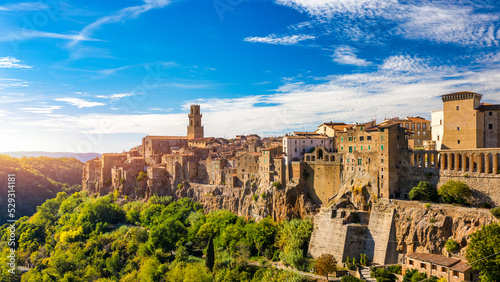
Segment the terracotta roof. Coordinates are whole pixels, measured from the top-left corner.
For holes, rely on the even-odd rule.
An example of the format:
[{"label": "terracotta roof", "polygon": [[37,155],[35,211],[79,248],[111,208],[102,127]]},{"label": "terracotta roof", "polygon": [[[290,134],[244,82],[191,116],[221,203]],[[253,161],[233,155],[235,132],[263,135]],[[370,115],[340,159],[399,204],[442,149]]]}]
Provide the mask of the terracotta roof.
[{"label": "terracotta roof", "polygon": [[415,117],[408,117],[406,118],[413,122],[430,122],[430,121],[425,119],[421,117],[417,117],[419,116]]},{"label": "terracotta roof", "polygon": [[329,138],[328,136],[324,135],[317,135],[313,136],[287,136],[287,138],[292,139],[325,139]]},{"label": "terracotta roof", "polygon": [[267,151],[278,148],[279,147],[281,146],[279,145],[277,146],[270,147],[266,148],[263,148],[262,151]]},{"label": "terracotta roof", "polygon": [[455,264],[460,261],[460,259],[447,257],[440,255],[435,254],[419,253],[409,253],[406,255],[409,259],[410,258],[426,262],[428,262],[444,266],[449,267]]},{"label": "terracotta roof", "polygon": [[451,270],[453,270],[461,272],[465,272],[473,268],[466,263],[467,262],[461,261],[460,262],[450,267]]}]

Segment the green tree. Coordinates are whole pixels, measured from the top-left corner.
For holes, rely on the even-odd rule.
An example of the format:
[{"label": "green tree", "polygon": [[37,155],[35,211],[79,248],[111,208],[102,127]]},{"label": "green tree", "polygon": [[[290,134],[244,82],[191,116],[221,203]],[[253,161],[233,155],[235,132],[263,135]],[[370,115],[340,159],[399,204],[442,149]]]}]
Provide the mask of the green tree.
[{"label": "green tree", "polygon": [[328,279],[328,274],[336,270],[337,262],[334,256],[330,254],[322,254],[321,256],[316,259],[316,270],[318,274],[326,276],[327,281]]},{"label": "green tree", "polygon": [[414,274],[418,272],[418,270],[416,269],[407,269],[403,277],[403,281],[401,282],[411,282],[411,280]]},{"label": "green tree", "polygon": [[187,234],[187,230],[183,224],[179,221],[173,218],[166,218],[162,223],[158,225],[151,228],[149,237],[149,241],[154,248],[161,249],[165,252],[170,252],[175,250],[175,246],[178,240],[186,236]]},{"label": "green tree", "polygon": [[497,207],[490,209],[490,213],[498,219],[500,219],[500,207]]},{"label": "green tree", "polygon": [[449,239],[448,239],[445,245],[446,250],[451,253],[456,253],[460,248],[460,247],[459,243],[451,238]]},{"label": "green tree", "polygon": [[500,281],[500,226],[497,222],[483,227],[479,230],[471,234],[470,242],[467,247],[466,254],[466,258],[469,264],[476,270],[480,272],[482,281]]},{"label": "green tree", "polygon": [[449,180],[448,182],[443,185],[439,188],[438,193],[442,198],[444,203],[449,203],[466,204],[470,198],[472,194],[471,189],[464,183],[460,181]]},{"label": "green tree", "polygon": [[205,263],[206,267],[212,271],[214,266],[215,260],[215,256],[214,245],[212,236],[210,236],[207,247],[206,252],[206,256]]},{"label": "green tree", "polygon": [[409,199],[412,200],[435,201],[437,201],[437,193],[435,187],[434,187],[428,182],[422,181],[421,180],[417,186],[412,188],[412,189],[409,193]]}]

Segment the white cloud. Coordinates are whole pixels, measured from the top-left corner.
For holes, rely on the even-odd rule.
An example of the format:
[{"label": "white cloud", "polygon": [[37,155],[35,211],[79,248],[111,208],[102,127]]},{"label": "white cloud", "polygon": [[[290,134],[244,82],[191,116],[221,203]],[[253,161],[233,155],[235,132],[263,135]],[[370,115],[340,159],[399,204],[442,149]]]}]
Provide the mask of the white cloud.
[{"label": "white cloud", "polygon": [[[171,1],[167,0],[145,0],[143,5],[124,8],[118,11],[111,15],[100,18],[85,27],[79,34],[82,38],[87,38],[91,36],[95,30],[99,29],[103,25],[112,23],[116,23],[130,18],[135,18],[148,11],[152,9],[162,8],[171,3]],[[70,48],[82,40],[75,39],[68,45]]]},{"label": "white cloud", "polygon": [[61,106],[40,106],[38,107],[30,107],[20,108],[20,110],[24,111],[24,112],[40,114],[49,114],[53,112],[55,110],[61,109],[63,107]]},{"label": "white cloud", "polygon": [[9,4],[1,6],[0,7],[0,11],[35,11],[44,10],[49,8],[46,4],[38,2],[25,2],[21,3]]},{"label": "white cloud", "polygon": [[136,93],[119,93],[121,94],[103,95],[97,95],[95,96],[96,98],[107,99],[111,101],[115,101],[120,99],[126,97],[132,96],[138,94]]},{"label": "white cloud", "polygon": [[18,79],[4,79],[0,78],[0,89],[10,88],[15,87],[28,87],[29,85],[29,83],[25,81]]},{"label": "white cloud", "polygon": [[67,97],[69,98],[58,98],[53,100],[58,101],[69,103],[71,105],[76,106],[79,108],[93,107],[98,106],[102,106],[106,104],[104,103],[87,101],[82,99],[76,98],[71,98]]},{"label": "white cloud", "polygon": [[35,38],[46,38],[59,39],[68,40],[89,41],[103,41],[101,40],[92,38],[78,34],[62,34],[56,33],[46,32],[35,30],[24,29],[20,29],[11,32],[8,34],[3,35],[0,39],[0,41],[12,41],[29,40]]},{"label": "white cloud", "polygon": [[20,64],[21,61],[15,58],[11,57],[0,57],[0,68],[32,68],[31,66]]},{"label": "white cloud", "polygon": [[245,41],[255,43],[263,43],[281,45],[293,45],[305,40],[311,40],[315,39],[315,37],[310,35],[300,35],[282,36],[280,37],[274,34],[272,34],[265,37],[248,37],[243,40]]},{"label": "white cloud", "polygon": [[371,62],[369,62],[363,59],[358,58],[356,54],[355,54],[357,50],[354,48],[347,46],[340,46],[335,49],[334,54],[332,57],[335,62],[342,64],[349,65],[366,66],[371,65]]}]

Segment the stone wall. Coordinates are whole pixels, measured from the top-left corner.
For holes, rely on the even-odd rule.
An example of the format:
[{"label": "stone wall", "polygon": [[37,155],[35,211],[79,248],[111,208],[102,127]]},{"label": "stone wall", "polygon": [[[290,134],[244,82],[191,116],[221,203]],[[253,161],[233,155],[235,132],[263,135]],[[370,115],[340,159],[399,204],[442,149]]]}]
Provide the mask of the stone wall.
[{"label": "stone wall", "polygon": [[335,163],[320,161],[315,161],[305,163],[305,179],[306,186],[312,199],[318,203],[323,204],[328,203],[329,199],[337,193],[341,183],[341,173],[342,167],[340,163]]}]

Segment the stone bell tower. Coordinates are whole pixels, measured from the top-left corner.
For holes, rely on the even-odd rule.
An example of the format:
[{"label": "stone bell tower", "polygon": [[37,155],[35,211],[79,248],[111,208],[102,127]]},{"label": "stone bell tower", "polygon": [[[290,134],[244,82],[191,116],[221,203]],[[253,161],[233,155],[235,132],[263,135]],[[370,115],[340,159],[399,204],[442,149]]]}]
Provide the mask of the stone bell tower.
[{"label": "stone bell tower", "polygon": [[198,138],[204,138],[204,129],[201,123],[202,114],[200,114],[200,105],[191,105],[190,108],[190,113],[188,114],[189,120],[189,124],[187,128],[187,136],[188,140]]}]

